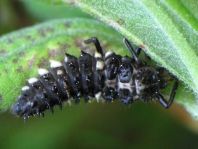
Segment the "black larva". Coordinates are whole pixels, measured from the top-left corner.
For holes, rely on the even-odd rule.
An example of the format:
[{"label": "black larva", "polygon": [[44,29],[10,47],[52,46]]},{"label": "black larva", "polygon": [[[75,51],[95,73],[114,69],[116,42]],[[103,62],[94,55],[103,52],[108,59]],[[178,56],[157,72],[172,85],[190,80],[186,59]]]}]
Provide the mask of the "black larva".
[{"label": "black larva", "polygon": [[128,40],[124,38],[124,43],[131,53],[132,57],[125,56],[123,57],[112,52],[104,52],[100,45],[99,41],[94,37],[85,41],[85,43],[94,43],[96,48],[94,56],[91,55],[82,51],[79,59],[67,53],[63,62],[61,62],[50,60],[50,70],[43,69],[39,69],[39,78],[30,78],[28,81],[28,85],[23,87],[21,94],[12,109],[13,113],[26,119],[30,116],[39,115],[43,115],[45,110],[49,109],[53,111],[53,107],[58,104],[61,108],[63,102],[73,100],[78,103],[82,96],[86,102],[90,101],[94,97],[98,100],[102,100],[108,102],[118,99],[125,104],[131,103],[137,100],[147,101],[156,100],[165,108],[169,108],[174,99],[178,85],[178,81],[176,79],[174,84],[168,101],[161,95],[160,90],[166,87],[166,82],[163,76],[164,70],[163,68],[154,68],[149,66],[138,58],[141,48],[134,49]]}]

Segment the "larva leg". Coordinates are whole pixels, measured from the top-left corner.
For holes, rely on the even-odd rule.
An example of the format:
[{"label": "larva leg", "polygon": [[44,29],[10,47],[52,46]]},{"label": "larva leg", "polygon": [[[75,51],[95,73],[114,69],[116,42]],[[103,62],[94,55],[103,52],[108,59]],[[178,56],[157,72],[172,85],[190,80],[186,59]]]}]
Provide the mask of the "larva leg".
[{"label": "larva leg", "polygon": [[97,52],[101,54],[103,58],[104,56],[104,51],[101,46],[99,40],[95,37],[91,37],[91,38],[84,41],[87,45],[88,44],[93,43],[95,45]]}]

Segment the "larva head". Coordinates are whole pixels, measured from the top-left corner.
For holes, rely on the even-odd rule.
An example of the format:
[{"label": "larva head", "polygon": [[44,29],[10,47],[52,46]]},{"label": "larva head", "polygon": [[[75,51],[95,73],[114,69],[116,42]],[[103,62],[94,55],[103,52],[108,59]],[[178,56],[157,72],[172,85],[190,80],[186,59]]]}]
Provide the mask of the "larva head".
[{"label": "larva head", "polygon": [[[160,82],[158,81],[160,81],[156,71],[153,69],[149,67],[143,67],[139,69],[138,69],[134,76],[136,89],[136,93],[141,96],[143,97],[144,96],[149,95],[151,96],[155,94],[159,89],[160,84],[159,84]],[[149,99],[149,97],[145,97],[148,99]]]}]

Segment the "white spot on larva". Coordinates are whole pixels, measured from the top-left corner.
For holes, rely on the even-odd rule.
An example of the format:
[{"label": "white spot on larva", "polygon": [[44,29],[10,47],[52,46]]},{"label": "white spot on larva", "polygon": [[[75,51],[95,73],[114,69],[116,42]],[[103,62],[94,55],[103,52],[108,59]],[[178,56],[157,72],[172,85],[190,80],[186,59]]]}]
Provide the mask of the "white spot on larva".
[{"label": "white spot on larva", "polygon": [[97,52],[95,52],[95,58],[102,58],[101,54]]},{"label": "white spot on larva", "polygon": [[121,89],[128,89],[131,93],[133,91],[132,88],[133,87],[132,84],[132,80],[131,78],[130,82],[126,83],[119,82],[118,84],[118,88]]},{"label": "white spot on larva", "polygon": [[53,60],[50,60],[50,67],[53,68],[61,67],[62,66],[61,62]]},{"label": "white spot on larva", "polygon": [[99,92],[95,94],[96,101],[99,102],[101,97],[101,92]]},{"label": "white spot on larva", "polygon": [[105,58],[112,54],[114,53],[110,51],[109,51],[105,53]]},{"label": "white spot on larva", "polygon": [[114,80],[106,80],[105,83],[107,87],[110,87],[115,88],[116,84],[116,79],[112,79]]},{"label": "white spot on larva", "polygon": [[30,78],[28,81],[29,84],[32,84],[38,81],[38,79],[36,78]]},{"label": "white spot on larva", "polygon": [[64,61],[67,62],[68,62],[68,60],[67,56],[65,56]]},{"label": "white spot on larva", "polygon": [[140,92],[145,89],[145,85],[142,85],[139,81],[135,80],[135,84],[136,92],[138,94],[142,93]]},{"label": "white spot on larva", "polygon": [[63,71],[61,70],[57,70],[57,75],[62,75],[63,73]]},{"label": "white spot on larva", "polygon": [[23,86],[21,90],[24,91],[31,89],[28,87],[30,86],[24,86],[24,88]]},{"label": "white spot on larva", "polygon": [[97,61],[96,66],[97,71],[98,70],[102,70],[104,67],[104,62],[100,61]]},{"label": "white spot on larva", "polygon": [[27,104],[28,105],[32,107],[33,107],[34,103],[30,101],[28,101]]},{"label": "white spot on larva", "polygon": [[88,103],[92,103],[93,101],[92,100],[88,100]]},{"label": "white spot on larva", "polygon": [[71,100],[68,100],[67,102],[70,107],[72,104]]},{"label": "white spot on larva", "polygon": [[38,71],[39,75],[41,76],[49,73],[49,71],[45,69],[41,68],[39,68]]}]

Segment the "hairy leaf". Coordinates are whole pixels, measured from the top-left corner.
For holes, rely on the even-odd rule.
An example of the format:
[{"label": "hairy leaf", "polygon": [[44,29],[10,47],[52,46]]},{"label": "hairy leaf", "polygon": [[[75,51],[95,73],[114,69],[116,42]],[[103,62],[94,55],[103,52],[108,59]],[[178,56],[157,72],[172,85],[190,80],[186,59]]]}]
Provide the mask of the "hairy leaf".
[{"label": "hairy leaf", "polygon": [[[198,116],[198,105],[197,101],[198,91],[198,25],[196,6],[197,2],[196,0],[191,0],[187,2],[183,0],[156,0],[152,1],[148,0],[117,0],[119,1],[111,0],[64,0],[65,3],[68,3],[79,7],[86,12],[95,16],[118,31],[139,46],[143,48],[146,53],[160,65],[166,68],[180,80],[181,80],[190,91],[187,92],[191,97],[181,96],[186,91],[181,91],[176,100],[183,105],[194,116]],[[191,91],[196,97],[191,96]]]},{"label": "hairy leaf", "polygon": [[[60,5],[56,3],[53,1],[47,3],[44,1],[26,0],[24,0],[22,1],[27,11],[28,12],[35,18],[39,19],[40,20],[47,20],[56,18],[66,18],[81,17],[85,17],[87,18],[91,16],[87,14],[82,12],[79,8],[71,7],[69,6],[71,5]],[[52,11],[54,12],[52,13],[48,13]]]}]

